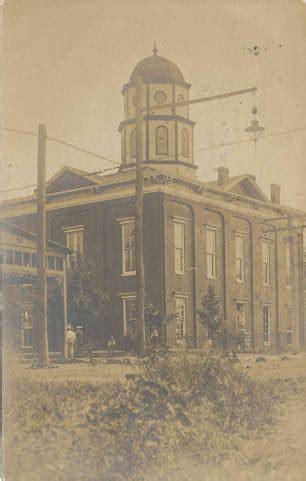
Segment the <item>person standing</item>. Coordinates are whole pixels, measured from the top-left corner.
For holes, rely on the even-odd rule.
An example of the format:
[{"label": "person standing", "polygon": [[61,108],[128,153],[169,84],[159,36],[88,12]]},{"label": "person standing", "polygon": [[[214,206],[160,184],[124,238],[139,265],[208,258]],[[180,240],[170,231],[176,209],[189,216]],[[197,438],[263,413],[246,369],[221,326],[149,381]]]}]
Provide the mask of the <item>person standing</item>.
[{"label": "person standing", "polygon": [[67,329],[67,352],[68,358],[72,359],[74,357],[75,353],[77,337],[75,332],[71,326],[70,325]]}]

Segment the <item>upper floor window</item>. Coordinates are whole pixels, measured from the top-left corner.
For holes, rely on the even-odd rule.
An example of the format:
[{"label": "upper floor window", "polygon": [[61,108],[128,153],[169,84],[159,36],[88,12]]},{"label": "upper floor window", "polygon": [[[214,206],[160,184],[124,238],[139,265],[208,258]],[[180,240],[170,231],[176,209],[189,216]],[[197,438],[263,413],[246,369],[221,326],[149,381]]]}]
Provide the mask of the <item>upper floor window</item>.
[{"label": "upper floor window", "polygon": [[177,220],[174,220],[174,252],[175,270],[175,274],[185,274],[185,222]]},{"label": "upper floor window", "polygon": [[206,250],[207,272],[207,277],[210,278],[216,278],[216,231],[215,229],[207,228],[206,233]]},{"label": "upper floor window", "polygon": [[160,155],[164,155],[168,154],[168,131],[167,127],[163,126],[159,126],[156,130],[156,154]]},{"label": "upper floor window", "polygon": [[134,129],[131,131],[130,138],[130,144],[131,158],[135,158],[136,156],[136,129]]},{"label": "upper floor window", "polygon": [[244,238],[241,236],[236,235],[235,240],[235,276],[237,281],[240,282],[244,282],[245,280],[245,270],[244,249]]},{"label": "upper floor window", "polygon": [[73,227],[70,227],[64,228],[64,230],[66,237],[66,246],[70,249],[74,251],[75,253],[79,252],[79,253],[83,254],[84,246],[84,226],[77,226]]},{"label": "upper floor window", "polygon": [[286,286],[288,287],[292,287],[292,271],[291,252],[291,247],[289,243],[287,243],[285,249],[286,268]]},{"label": "upper floor window", "polygon": [[122,237],[122,275],[132,275],[136,273],[136,267],[135,244],[135,223],[134,219],[125,219],[121,221]]},{"label": "upper floor window", "polygon": [[262,241],[262,268],[263,284],[267,286],[270,285],[270,242],[268,241]]},{"label": "upper floor window", "polygon": [[189,134],[188,130],[184,128],[181,133],[182,149],[182,155],[185,157],[189,157]]}]

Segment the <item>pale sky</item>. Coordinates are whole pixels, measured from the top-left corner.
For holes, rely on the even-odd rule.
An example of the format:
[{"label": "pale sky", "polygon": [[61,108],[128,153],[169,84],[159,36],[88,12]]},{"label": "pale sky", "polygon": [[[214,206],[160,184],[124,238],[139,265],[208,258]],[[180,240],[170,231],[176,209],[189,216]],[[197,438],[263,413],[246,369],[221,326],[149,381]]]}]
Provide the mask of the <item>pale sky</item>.
[{"label": "pale sky", "polygon": [[[123,100],[121,89],[136,64],[142,59],[152,54],[153,43],[155,39],[160,55],[176,63],[182,72],[186,81],[192,84],[191,97],[211,95],[254,86],[258,86],[258,93],[191,106],[190,118],[196,121],[194,145],[198,176],[205,181],[216,177],[216,168],[222,165],[229,167],[232,175],[247,173],[255,174],[259,184],[267,194],[271,183],[280,183],[282,202],[297,208],[306,208],[305,182],[306,178],[306,129],[258,140],[256,151],[253,142],[239,143],[208,150],[199,150],[225,143],[238,141],[250,137],[244,130],[250,123],[252,106],[256,103],[259,123],[265,127],[264,135],[296,129],[306,128],[306,3],[300,0],[76,0],[7,0],[5,16],[6,70],[4,123],[6,127],[34,131],[40,122],[47,124],[48,134],[113,159],[120,161],[120,136],[117,129],[123,117]],[[6,132],[4,138],[5,162],[4,179],[5,190],[36,183],[36,138]],[[110,167],[109,163],[76,151],[62,145],[49,142],[47,148],[48,178],[64,165],[92,171]],[[32,192],[33,188],[23,191],[15,191],[14,196]],[[251,52],[255,45],[260,53],[256,56]]]}]

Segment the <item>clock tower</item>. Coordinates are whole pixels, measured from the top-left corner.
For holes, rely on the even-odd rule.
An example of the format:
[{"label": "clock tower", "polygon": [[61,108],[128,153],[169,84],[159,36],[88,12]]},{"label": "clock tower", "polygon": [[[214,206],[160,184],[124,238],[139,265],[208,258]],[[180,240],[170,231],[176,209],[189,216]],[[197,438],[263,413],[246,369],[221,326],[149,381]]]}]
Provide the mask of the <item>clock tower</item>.
[{"label": "clock tower", "polygon": [[133,70],[128,83],[124,85],[122,92],[124,99],[124,119],[120,125],[122,158],[121,163],[121,170],[134,167],[136,160],[136,130],[135,107],[135,81],[137,76],[141,76],[144,82],[143,105],[145,109],[143,127],[144,149],[143,153],[144,165],[150,165],[160,170],[164,170],[170,173],[186,177],[195,177],[196,167],[193,160],[193,130],[195,123],[189,119],[189,105],[177,105],[154,110],[152,107],[165,105],[189,100],[190,84],[186,83],[180,70],[174,63],[158,55],[157,49],[154,47],[152,56],[140,61]]}]

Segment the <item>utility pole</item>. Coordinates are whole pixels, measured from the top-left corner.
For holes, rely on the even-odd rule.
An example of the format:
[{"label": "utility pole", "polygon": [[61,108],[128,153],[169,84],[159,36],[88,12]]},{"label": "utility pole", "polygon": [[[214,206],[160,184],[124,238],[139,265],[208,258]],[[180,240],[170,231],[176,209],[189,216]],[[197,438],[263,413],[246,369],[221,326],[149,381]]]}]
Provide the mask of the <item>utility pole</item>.
[{"label": "utility pole", "polygon": [[145,321],[144,316],[144,307],[145,285],[144,271],[143,248],[143,192],[144,186],[143,163],[143,94],[144,90],[142,77],[138,76],[136,80],[136,96],[135,94],[136,102],[136,205],[135,228],[136,265],[136,312],[138,340],[138,353],[141,355],[145,354],[146,348]]},{"label": "utility pole", "polygon": [[36,299],[37,305],[36,309],[38,332],[39,337],[38,342],[39,363],[40,367],[46,367],[49,363],[48,343],[47,320],[47,286],[46,263],[46,210],[45,206],[46,198],[46,143],[47,131],[45,125],[40,124],[38,128],[38,145],[37,168],[37,256],[37,284]]}]

